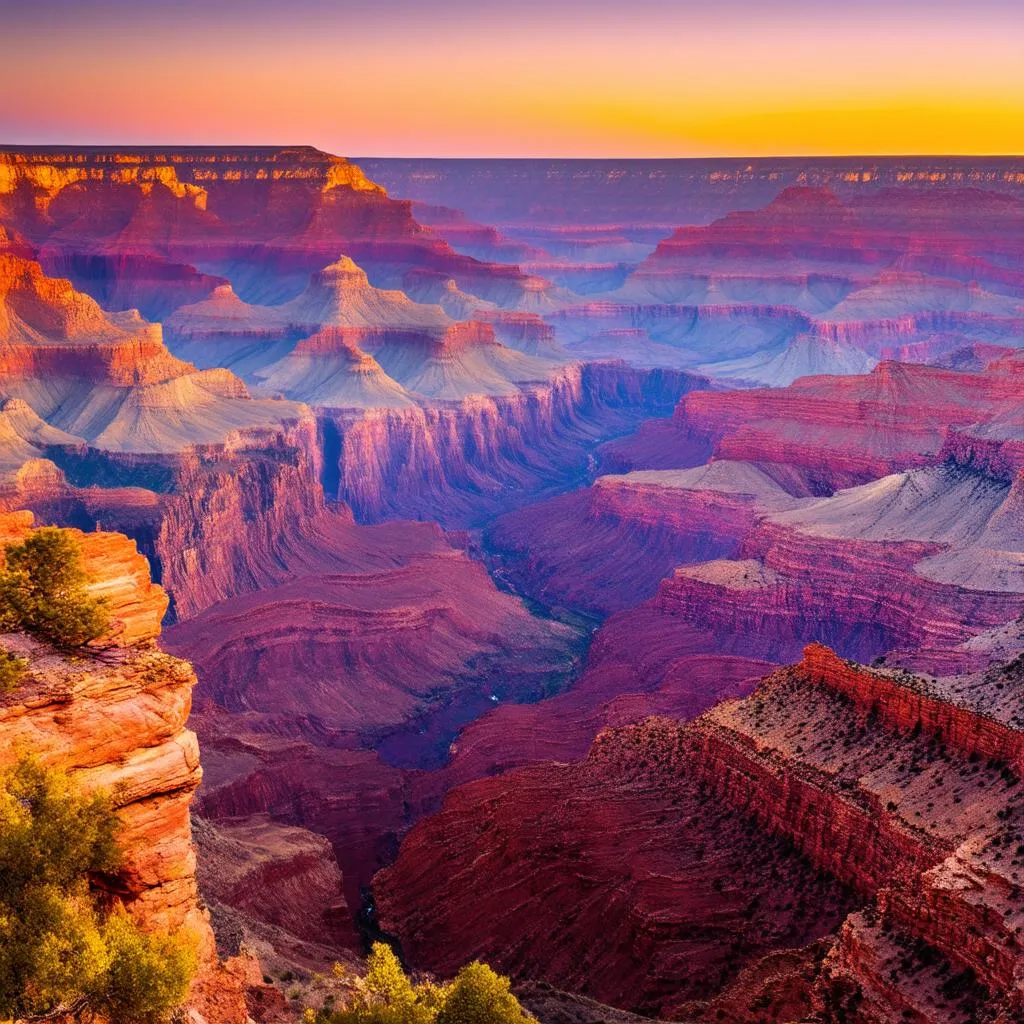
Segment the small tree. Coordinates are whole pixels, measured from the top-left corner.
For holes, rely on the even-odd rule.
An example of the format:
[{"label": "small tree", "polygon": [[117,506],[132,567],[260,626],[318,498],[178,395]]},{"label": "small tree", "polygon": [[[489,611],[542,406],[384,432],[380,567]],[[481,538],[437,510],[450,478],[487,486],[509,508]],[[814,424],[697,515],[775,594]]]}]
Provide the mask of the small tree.
[{"label": "small tree", "polygon": [[87,577],[83,568],[80,546],[68,531],[50,526],[33,531],[22,543],[10,545],[5,550],[5,566],[0,575],[0,628],[21,629],[69,650],[80,647],[101,636],[109,628],[110,616],[105,602],[88,594],[86,590]]},{"label": "small tree", "polygon": [[112,1021],[127,1024],[154,1024],[164,1019],[170,1010],[179,1005],[185,998],[197,966],[196,952],[193,946],[167,935],[142,933],[125,911],[119,910],[110,916],[103,928],[102,934],[108,957],[108,969],[95,996],[95,1002],[105,1009]]},{"label": "small tree", "polygon": [[433,1024],[436,1010],[421,998],[421,994],[408,978],[391,948],[384,943],[374,943],[367,960],[367,973],[360,993],[343,1008],[321,1014],[317,1019],[323,1024]]},{"label": "small tree", "polygon": [[393,951],[385,944],[375,943],[367,961],[367,972],[359,993],[341,1009],[306,1010],[305,1024],[526,1024],[530,1019],[511,992],[509,981],[481,963],[475,962],[463,968],[452,983],[441,984],[425,981],[414,984],[407,976]]},{"label": "small tree", "polygon": [[0,694],[12,692],[19,687],[27,676],[28,660],[0,648]]},{"label": "small tree", "polygon": [[77,998],[105,972],[107,962],[87,883],[88,872],[110,870],[116,861],[115,820],[109,804],[102,796],[84,796],[74,790],[66,776],[24,760],[0,777],[0,918],[7,926],[0,928],[0,1018],[46,1010],[70,997]]},{"label": "small tree", "polygon": [[61,772],[45,769],[27,758],[0,774],[0,1020],[48,1012],[63,1005],[100,1009],[117,1024],[146,1024],[160,1020],[182,1000],[195,967],[195,950],[187,939],[141,933],[124,911],[115,912],[105,920],[89,886],[90,874],[113,871],[120,860],[115,840],[117,820],[109,801],[101,795],[85,795]]},{"label": "small tree", "polygon": [[474,962],[462,967],[449,989],[437,1015],[436,1024],[525,1024],[529,1019],[511,990],[509,979],[498,974],[487,965],[479,962]]}]

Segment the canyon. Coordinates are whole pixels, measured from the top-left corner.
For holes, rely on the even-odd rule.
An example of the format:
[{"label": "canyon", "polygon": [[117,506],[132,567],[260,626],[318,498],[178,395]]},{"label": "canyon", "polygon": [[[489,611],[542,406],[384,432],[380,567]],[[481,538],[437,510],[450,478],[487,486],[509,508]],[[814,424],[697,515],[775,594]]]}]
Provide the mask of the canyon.
[{"label": "canyon", "polygon": [[[1007,1020],[1020,1010],[1017,885],[1019,727],[992,706],[1001,682],[1013,678],[1017,664],[994,666],[972,678],[926,680],[906,673],[864,669],[812,644],[798,664],[768,676],[746,699],[724,702],[688,725],[663,718],[600,733],[584,761],[527,769],[464,786],[449,797],[441,813],[414,827],[394,865],[376,880],[382,919],[422,961],[442,972],[466,956],[487,954],[511,971],[555,982],[615,1004],[674,1015],[681,999],[691,1012],[769,950],[789,950],[816,942],[817,971],[794,976],[811,1011],[834,1010],[854,990],[853,1008],[866,1019],[967,1020],[984,1004]],[[616,932],[589,919],[623,899]]]},{"label": "canyon", "polygon": [[1016,923],[1021,620],[1024,615],[1024,419],[1020,398],[1024,320],[1024,170],[1012,161],[767,162],[615,167],[601,163],[501,165],[348,160],[308,148],[1,148],[0,160],[0,543],[24,536],[32,520],[77,529],[90,577],[116,610],[115,655],[87,670],[25,646],[51,690],[0,700],[0,727],[93,783],[149,765],[124,808],[140,861],[114,885],[140,920],[199,929],[206,966],[193,1008],[208,1020],[297,1020],[281,977],[314,976],[338,961],[358,973],[367,939],[390,937],[410,966],[447,977],[478,956],[506,972],[540,1020],[710,1020],[1009,1021],[1023,1011]]}]

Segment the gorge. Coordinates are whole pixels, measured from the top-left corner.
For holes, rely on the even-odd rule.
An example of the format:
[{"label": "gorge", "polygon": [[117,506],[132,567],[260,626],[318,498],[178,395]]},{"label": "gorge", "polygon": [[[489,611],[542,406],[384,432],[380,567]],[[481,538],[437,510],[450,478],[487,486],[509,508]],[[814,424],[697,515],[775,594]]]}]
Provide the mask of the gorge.
[{"label": "gorge", "polygon": [[26,741],[88,785],[117,789],[130,852],[117,892],[142,925],[198,928],[203,964],[188,1004],[197,1021],[293,1021],[314,979],[337,962],[359,975],[367,940],[388,937],[411,968],[446,978],[477,957],[510,975],[525,1007],[543,1021],[622,1022],[632,1013],[681,1021],[1010,1022],[1023,1012],[1018,779],[1024,760],[1021,654],[1024,613],[1024,165],[1012,160],[677,162],[657,189],[641,164],[492,165],[348,160],[309,148],[0,148],[0,542],[9,545],[45,523],[76,531],[93,589],[107,596],[120,632],[81,666],[11,632],[3,645],[33,660],[33,688],[0,696],[2,749]]}]

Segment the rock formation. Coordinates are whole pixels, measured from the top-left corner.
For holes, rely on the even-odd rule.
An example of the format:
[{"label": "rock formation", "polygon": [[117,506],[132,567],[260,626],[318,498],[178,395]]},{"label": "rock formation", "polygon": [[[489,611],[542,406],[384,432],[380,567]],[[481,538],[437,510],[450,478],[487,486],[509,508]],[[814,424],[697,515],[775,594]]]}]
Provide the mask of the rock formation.
[{"label": "rock formation", "polygon": [[228,278],[246,301],[279,302],[296,297],[310,275],[345,253],[372,267],[378,284],[394,287],[410,267],[428,268],[486,301],[527,308],[542,304],[547,283],[522,273],[517,267],[484,262],[460,254],[414,221],[410,203],[393,200],[349,161],[308,147],[268,148],[15,149],[0,149],[0,221],[22,232],[40,251],[43,261],[64,268],[73,262],[86,269],[76,276],[79,284],[100,296],[110,285],[97,264],[82,261],[97,256],[114,261],[121,291],[144,291],[156,259],[166,275],[185,278],[193,270]]},{"label": "rock formation", "polygon": [[[29,660],[27,679],[11,693],[0,696],[0,763],[9,764],[25,754],[71,774],[84,787],[108,792],[117,811],[122,864],[115,875],[96,882],[120,900],[142,927],[187,932],[197,940],[202,965],[190,999],[207,1020],[244,1023],[246,1016],[238,983],[218,965],[208,917],[199,898],[188,808],[202,775],[196,736],[186,727],[195,677],[191,665],[158,651],[155,644],[168,598],[150,582],[148,565],[129,538],[113,533],[77,534],[91,593],[107,600],[111,616],[111,631],[100,640],[105,653],[69,657],[21,633],[4,634],[5,648]],[[0,517],[0,539],[5,545],[22,539],[32,528],[31,513],[6,513]]]},{"label": "rock formation", "polygon": [[[900,671],[867,670],[811,645],[799,664],[771,675],[745,700],[723,703],[689,726],[658,720],[601,734],[583,763],[526,769],[462,787],[449,796],[441,813],[413,828],[394,867],[379,874],[375,886],[384,924],[397,930],[408,950],[439,968],[468,955],[494,956],[511,971],[547,979],[624,1007],[672,1009],[671,998],[705,998],[768,948],[787,949],[832,932],[835,939],[815,948],[819,968],[793,980],[813,989],[811,1020],[845,1007],[852,1019],[875,1022],[910,1018],[935,1022],[1020,1013],[1019,880],[1018,772],[1021,764],[1020,701],[1003,695],[1019,670],[1017,661],[968,676],[928,680]],[[718,960],[717,930],[725,920],[732,945],[727,961]],[[742,875],[745,913],[734,920],[737,876]],[[576,914],[548,918],[571,892]],[[771,918],[777,930],[763,932],[761,914],[776,899]],[[819,874],[789,866],[804,857]],[[730,858],[739,855],[743,868],[730,869]],[[807,956],[793,958],[799,972]]]}]

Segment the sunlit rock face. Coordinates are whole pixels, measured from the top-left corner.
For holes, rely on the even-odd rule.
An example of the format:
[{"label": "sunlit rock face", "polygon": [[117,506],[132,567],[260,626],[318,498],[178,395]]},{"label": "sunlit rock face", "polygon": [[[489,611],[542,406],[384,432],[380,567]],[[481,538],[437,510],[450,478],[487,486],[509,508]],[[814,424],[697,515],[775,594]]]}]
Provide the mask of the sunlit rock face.
[{"label": "sunlit rock face", "polygon": [[526,308],[544,304],[547,285],[512,266],[483,262],[455,253],[448,244],[416,223],[409,202],[393,200],[349,161],[308,147],[197,149],[79,149],[3,150],[0,154],[0,222],[14,226],[39,248],[44,261],[71,271],[80,286],[99,291],[109,286],[93,256],[108,259],[120,293],[147,292],[154,274],[187,279],[190,270],[226,277],[248,301],[280,302],[298,295],[309,275],[345,253],[372,268],[377,284],[395,287],[410,268],[429,269],[489,302]]},{"label": "sunlit rock face", "polygon": [[[26,678],[15,690],[0,696],[0,764],[8,766],[27,754],[42,764],[66,772],[85,789],[110,795],[119,820],[118,840],[122,862],[116,873],[93,882],[123,904],[143,929],[168,930],[193,937],[201,966],[189,996],[189,1008],[201,1018],[241,1024],[248,1018],[239,982],[218,963],[208,915],[198,892],[189,811],[193,795],[203,776],[196,736],[187,726],[195,675],[190,664],[157,650],[161,620],[169,602],[163,590],[151,582],[149,566],[132,541],[119,533],[77,533],[89,595],[105,600],[111,617],[108,632],[95,642],[96,649],[70,656],[22,633],[4,633],[3,648],[28,660]],[[30,512],[0,513],[0,545],[22,541],[34,526]]]}]

